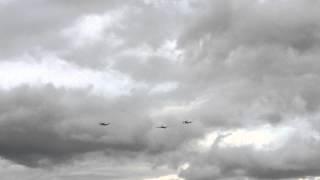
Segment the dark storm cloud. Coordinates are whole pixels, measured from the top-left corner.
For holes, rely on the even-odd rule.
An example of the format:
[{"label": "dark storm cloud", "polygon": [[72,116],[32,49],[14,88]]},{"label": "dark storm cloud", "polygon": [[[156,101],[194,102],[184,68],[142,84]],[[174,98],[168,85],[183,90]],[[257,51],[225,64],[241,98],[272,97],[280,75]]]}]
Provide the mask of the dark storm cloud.
[{"label": "dark storm cloud", "polygon": [[[157,154],[176,150],[183,143],[185,138],[191,138],[191,136],[186,129],[184,134],[176,134],[174,130],[168,131],[169,134],[166,135],[154,128],[152,122],[147,114],[150,104],[143,96],[126,97],[110,99],[88,94],[88,91],[73,91],[62,89],[57,89],[51,86],[40,88],[33,88],[24,86],[7,92],[1,90],[1,125],[0,152],[1,156],[10,160],[29,166],[44,166],[64,162],[84,153],[101,151],[105,152],[107,156],[111,155],[118,158],[132,154],[138,153]],[[111,125],[107,127],[100,127],[98,122],[111,122]],[[167,142],[167,136],[172,136],[171,141]]]},{"label": "dark storm cloud", "polygon": [[[89,95],[85,92],[75,92],[71,93],[65,90],[57,90],[52,87],[46,87],[43,89],[34,89],[26,87],[22,87],[9,92],[1,92],[1,103],[3,103],[1,110],[1,154],[2,156],[26,165],[35,166],[41,165],[41,160],[56,161],[63,161],[70,158],[75,154],[110,149],[119,150],[138,151],[145,148],[143,135],[150,125],[149,121],[139,120],[144,117],[137,118],[135,123],[139,125],[139,130],[131,126],[125,126],[121,128],[125,131],[123,135],[119,132],[112,135],[115,130],[111,128],[105,129],[98,126],[98,122],[105,121],[111,121],[115,126],[124,122],[116,122],[122,116],[122,111],[126,111],[126,107],[124,109],[113,107],[113,111],[118,108],[118,114],[107,112],[111,110],[112,102],[109,105],[105,104],[105,100]],[[131,112],[131,117],[136,116]],[[126,137],[126,133],[132,134]],[[112,139],[108,133],[111,133]]]}]

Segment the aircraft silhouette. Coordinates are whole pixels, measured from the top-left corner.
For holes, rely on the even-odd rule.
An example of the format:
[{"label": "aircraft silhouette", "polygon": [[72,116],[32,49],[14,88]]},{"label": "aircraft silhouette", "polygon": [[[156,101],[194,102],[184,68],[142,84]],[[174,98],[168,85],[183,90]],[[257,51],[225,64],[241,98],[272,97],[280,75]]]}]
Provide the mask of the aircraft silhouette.
[{"label": "aircraft silhouette", "polygon": [[191,124],[192,122],[193,121],[188,121],[186,120],[181,123],[186,124]]},{"label": "aircraft silhouette", "polygon": [[102,125],[100,126],[107,126],[111,124],[109,123],[102,122],[98,124]]},{"label": "aircraft silhouette", "polygon": [[159,128],[164,129],[168,127],[164,125],[163,125],[157,127],[155,128]]}]

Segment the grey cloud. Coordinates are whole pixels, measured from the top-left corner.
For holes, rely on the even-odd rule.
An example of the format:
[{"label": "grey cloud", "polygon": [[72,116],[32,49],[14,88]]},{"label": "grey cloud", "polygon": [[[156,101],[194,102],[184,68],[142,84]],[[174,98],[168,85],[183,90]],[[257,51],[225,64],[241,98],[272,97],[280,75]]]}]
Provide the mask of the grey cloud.
[{"label": "grey cloud", "polygon": [[67,42],[60,35],[60,31],[64,28],[72,24],[75,20],[83,15],[102,13],[120,5],[115,1],[110,1],[101,3],[101,1],[92,1],[89,3],[86,1],[77,1],[77,3],[69,1],[68,2],[60,1],[34,0],[27,3],[20,1],[13,1],[7,4],[0,6],[1,12],[0,16],[1,18],[1,42],[0,47],[2,50],[1,57],[4,59],[21,54],[40,50],[43,51],[60,51],[67,47],[66,46]]},{"label": "grey cloud", "polygon": [[[174,126],[179,127],[180,122],[174,123],[168,123],[173,126],[166,133],[154,127],[161,123],[161,119],[158,119],[159,122],[153,122],[148,113],[152,105],[144,97],[137,94],[131,97],[107,98],[102,98],[98,96],[92,95],[87,91],[72,91],[64,89],[57,89],[51,86],[47,86],[42,88],[34,88],[22,86],[9,92],[1,91],[1,125],[0,152],[1,156],[18,163],[33,167],[51,165],[58,163],[63,163],[86,153],[103,151],[106,155],[116,158],[125,157],[131,158],[134,154],[155,155],[177,150],[186,140],[202,134],[191,129],[180,129],[180,132],[175,131]],[[111,126],[106,128],[98,126],[98,122],[111,122]],[[171,137],[171,141],[167,141],[167,137]]]},{"label": "grey cloud", "polygon": [[[194,159],[193,165],[187,170],[182,172],[181,176],[187,179],[209,179],[213,177],[217,179],[223,179],[227,177],[250,177],[260,179],[277,179],[296,178],[310,176],[319,176],[318,162],[319,160],[319,155],[313,148],[319,147],[319,142],[297,136],[293,136],[284,146],[276,150],[264,151],[257,150],[252,147],[212,147],[211,151],[201,155],[196,159]],[[208,169],[208,172],[204,171],[204,172],[199,169]]]},{"label": "grey cloud", "polygon": [[[146,90],[137,89],[132,91],[130,95],[110,99],[91,94],[86,90],[57,89],[52,87],[31,88],[24,87],[0,92],[0,155],[17,163],[29,166],[43,166],[40,164],[65,162],[85,153],[100,151],[115,159],[131,159],[137,156],[158,166],[165,164],[175,169],[184,162],[190,162],[190,167],[179,174],[188,180],[221,179],[285,179],[319,175],[318,163],[320,155],[315,151],[319,145],[317,140],[305,142],[303,133],[291,138],[282,148],[274,151],[262,151],[247,147],[228,147],[222,148],[212,147],[208,153],[193,152],[196,140],[213,130],[253,127],[268,124],[275,127],[295,123],[294,118],[301,118],[302,122],[313,127],[315,134],[319,134],[318,114],[320,102],[319,95],[319,21],[319,2],[311,0],[276,1],[268,0],[263,3],[254,0],[206,1],[196,1],[190,0],[175,4],[164,1],[159,4],[148,4],[141,1],[107,1],[78,1],[75,7],[75,1],[36,1],[27,5],[21,1],[16,1],[0,7],[3,27],[0,31],[2,59],[10,56],[19,57],[24,52],[37,54],[48,51],[65,60],[87,68],[100,70],[107,66],[149,86],[167,82],[174,82],[178,84],[177,89],[166,93],[151,94]],[[102,40],[94,44],[73,48],[69,40],[60,36],[58,32],[73,25],[79,18],[91,14],[100,15],[110,10],[127,8],[118,26],[107,29],[102,33]],[[156,53],[167,40],[177,40],[177,47],[182,53],[173,59]],[[105,129],[96,126],[100,120],[112,121],[112,127]],[[117,46],[112,46],[108,41],[111,35],[122,42]],[[189,127],[181,126],[181,120],[190,119],[195,122]],[[164,123],[170,127],[164,132],[152,127]],[[301,131],[309,131],[305,127],[301,127]],[[152,114],[158,112],[158,116]]]},{"label": "grey cloud", "polygon": [[[1,42],[0,46],[3,51],[1,54],[2,59],[9,59],[23,53],[33,53],[52,52],[73,63],[85,66],[97,68],[108,65],[117,55],[121,54],[128,48],[146,45],[155,49],[162,45],[165,41],[176,37],[177,32],[176,28],[178,27],[177,22],[171,17],[177,17],[175,10],[178,6],[173,3],[160,3],[160,6],[150,4],[140,1],[109,1],[105,2],[97,1],[91,1],[90,3],[86,1],[53,1],[55,2],[36,0],[31,2],[25,3],[21,1],[13,1],[5,5],[0,6],[1,10],[2,23],[1,34]],[[81,18],[88,15],[102,15],[113,10],[124,10],[125,16],[118,22],[119,26],[108,29],[103,33],[102,40],[91,46],[79,47],[72,47],[72,43],[60,34],[65,29],[72,26]],[[117,39],[123,42],[119,47],[113,48],[110,44],[111,34]]]},{"label": "grey cloud", "polygon": [[[149,67],[151,68],[155,66],[150,66],[149,62],[156,66],[162,62],[166,63],[167,58],[155,56],[151,52],[150,57],[146,58],[147,64],[140,63],[142,64],[133,65],[132,62],[137,63],[137,61],[142,60],[144,57],[139,56],[139,53],[147,53],[148,50],[155,51],[159,50],[167,40],[176,40],[179,31],[183,26],[183,12],[182,8],[179,8],[179,4],[167,2],[168,3],[159,3],[159,5],[155,5],[134,1],[136,2],[124,7],[124,16],[119,20],[118,25],[105,30],[102,37],[103,40],[90,47],[86,46],[82,48],[71,49],[67,52],[62,54],[62,57],[76,63],[97,68],[106,65],[114,64],[113,68],[126,72],[136,78],[136,72],[141,70],[142,67],[148,75],[140,77],[138,75],[137,79],[150,77],[158,75],[148,71]],[[110,47],[111,42],[107,42],[113,38],[122,43],[115,47]],[[128,54],[128,51],[132,51],[137,54]],[[170,68],[168,64],[165,68]],[[130,69],[126,68],[130,65]]]},{"label": "grey cloud", "polygon": [[[136,117],[138,114],[132,109],[129,113],[124,101],[121,105],[116,105],[111,102],[108,106],[103,99],[96,97],[92,97],[85,92],[78,92],[70,93],[64,90],[57,90],[51,87],[35,90],[26,87],[22,87],[9,93],[2,92],[1,99],[6,106],[3,105],[1,119],[1,155],[7,158],[26,165],[35,166],[41,165],[41,160],[48,160],[53,162],[53,163],[70,159],[73,155],[78,154],[95,151],[114,150],[135,151],[141,151],[146,148],[145,139],[143,136],[151,126],[150,121],[146,121],[146,117]],[[113,123],[114,128],[103,129],[97,125],[102,121],[109,121]],[[124,114],[130,114],[130,117],[136,120],[134,122],[123,115]],[[118,114],[114,113],[110,114],[110,111],[115,111],[117,108]],[[122,132],[115,129],[116,127],[121,128]],[[137,126],[129,126],[134,123]]]},{"label": "grey cloud", "polygon": [[181,42],[195,41],[208,39],[217,40],[222,39],[226,40],[229,47],[232,48],[239,46],[245,46],[267,44],[280,44],[289,47],[293,47],[300,50],[309,49],[313,46],[318,44],[318,39],[317,30],[319,27],[318,21],[319,15],[316,10],[319,5],[319,3],[315,1],[294,1],[290,2],[284,1],[269,1],[262,4],[257,1],[249,0],[240,2],[234,1],[214,1],[199,3],[195,8],[199,14],[195,14],[194,22],[182,37]]},{"label": "grey cloud", "polygon": [[[319,14],[316,10],[319,5],[316,1],[266,1],[262,3],[255,1],[203,1],[192,4],[195,11],[192,22],[181,35],[179,41],[179,47],[185,50],[184,66],[188,71],[183,80],[187,87],[184,92],[191,92],[203,97],[206,101],[190,111],[188,115],[200,118],[202,123],[214,127],[242,127],[270,123],[276,126],[280,123],[293,123],[292,118],[297,117],[306,117],[301,120],[313,126],[318,134],[318,124],[313,122],[319,108],[318,96],[315,92],[319,91],[318,80],[318,60],[319,39],[318,35],[319,21]],[[274,152],[264,152],[247,148],[225,148],[220,151],[213,148],[209,153],[201,154],[191,162],[191,168],[184,171],[181,175],[187,179],[220,179],[231,178],[278,179],[295,178],[309,176],[317,176],[319,171],[316,164],[319,154],[308,152],[318,146],[311,143],[304,143],[303,137],[300,133],[299,137],[292,138],[285,147]],[[294,167],[288,162],[296,163]],[[272,163],[276,160],[281,164]],[[305,156],[301,154],[309,154]]]}]

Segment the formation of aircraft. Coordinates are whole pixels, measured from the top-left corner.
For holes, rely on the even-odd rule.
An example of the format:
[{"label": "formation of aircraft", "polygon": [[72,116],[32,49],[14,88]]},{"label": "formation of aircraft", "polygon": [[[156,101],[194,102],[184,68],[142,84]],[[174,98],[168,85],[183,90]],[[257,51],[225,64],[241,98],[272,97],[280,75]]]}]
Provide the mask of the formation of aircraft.
[{"label": "formation of aircraft", "polygon": [[[110,122],[106,123],[107,122],[100,122],[99,124],[102,126],[106,126],[110,125]],[[193,121],[184,120],[186,121],[182,121],[182,123],[188,125],[186,124],[191,124],[192,122]],[[155,128],[165,129],[169,126],[163,125],[162,125]]]}]

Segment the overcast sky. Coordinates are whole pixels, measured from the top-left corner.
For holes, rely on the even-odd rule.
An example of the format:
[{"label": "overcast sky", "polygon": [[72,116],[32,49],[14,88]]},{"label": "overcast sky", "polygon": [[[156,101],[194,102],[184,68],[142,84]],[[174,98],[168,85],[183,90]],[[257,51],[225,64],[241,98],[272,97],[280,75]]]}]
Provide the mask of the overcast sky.
[{"label": "overcast sky", "polygon": [[[160,180],[316,180],[320,178],[320,1],[312,0],[87,0],[0,0],[0,174],[2,180]],[[110,122],[110,126],[100,127],[99,122]],[[193,124],[183,125],[183,120],[191,120]],[[157,129],[161,125],[167,125],[168,129]]]}]

